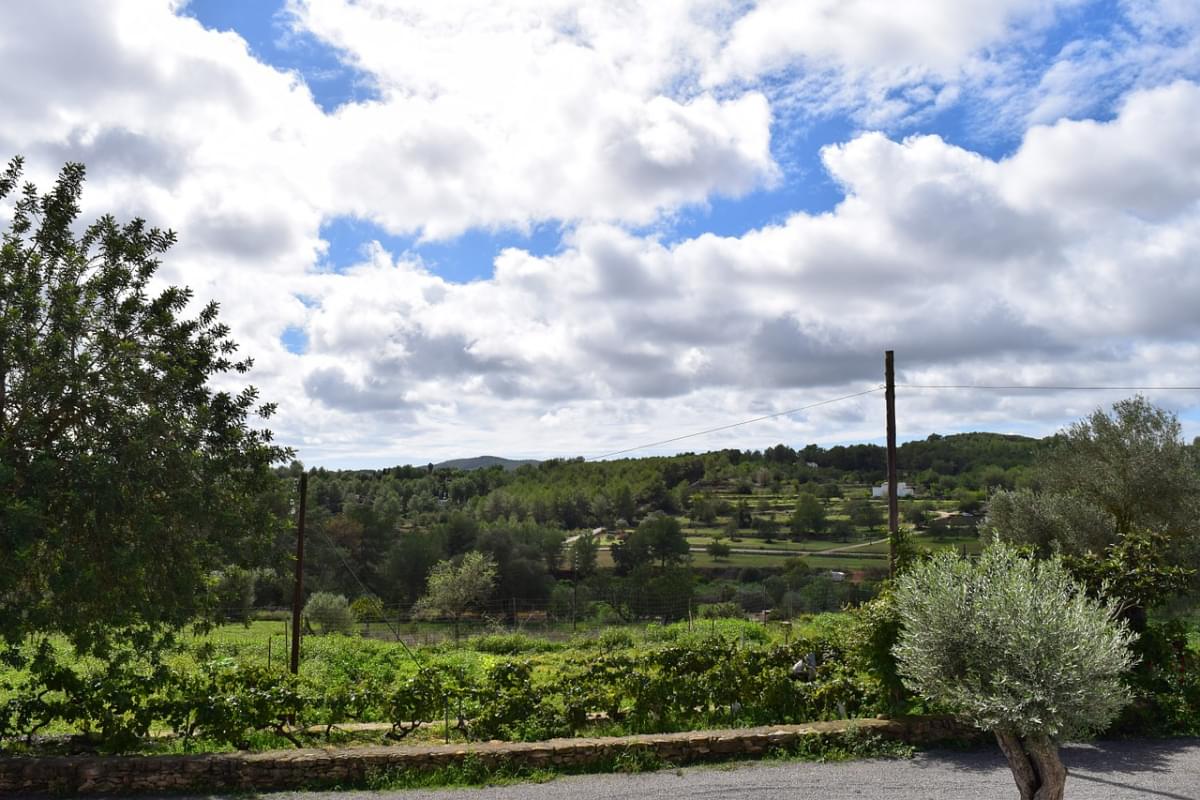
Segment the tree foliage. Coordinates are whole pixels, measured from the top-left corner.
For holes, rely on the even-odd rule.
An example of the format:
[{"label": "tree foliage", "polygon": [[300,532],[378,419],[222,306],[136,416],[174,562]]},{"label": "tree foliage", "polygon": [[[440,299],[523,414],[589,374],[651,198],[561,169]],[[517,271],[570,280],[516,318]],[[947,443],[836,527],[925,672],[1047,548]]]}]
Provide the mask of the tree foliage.
[{"label": "tree foliage", "polygon": [[[1110,412],[1098,409],[1051,440],[1034,468],[1033,478],[1037,488],[997,492],[989,502],[988,525],[1001,539],[1032,546],[1042,555],[1057,551],[1072,557],[1071,564],[1083,569],[1107,562],[1106,572],[1133,575],[1134,579],[1109,582],[1108,594],[1136,605],[1143,601],[1118,593],[1129,590],[1143,599],[1166,600],[1168,591],[1184,587],[1180,580],[1159,580],[1162,571],[1145,571],[1153,559],[1193,568],[1200,565],[1200,469],[1194,449],[1184,443],[1176,416],[1138,396],[1115,403]],[[1130,608],[1130,618],[1140,629],[1142,609]],[[1158,586],[1159,592],[1146,592],[1146,584]],[[1112,559],[1128,557],[1128,562],[1118,564]],[[1161,554],[1149,559],[1151,549]]]},{"label": "tree foliage", "polygon": [[244,562],[280,521],[272,502],[278,484],[270,466],[288,455],[251,419],[271,414],[271,405],[259,405],[253,387],[234,392],[213,390],[213,380],[249,369],[251,360],[235,360],[236,345],[211,302],[192,317],[184,315],[193,297],[187,288],[152,289],[159,259],[176,237],[136,219],[123,225],[107,215],[76,233],[84,167],[66,164],[51,192],[42,196],[32,184],[20,185],[22,161],[14,159],[0,178],[0,199],[14,196],[13,212],[0,246],[0,635],[11,644],[21,641],[30,631],[61,631],[81,650],[100,649],[115,635],[144,634],[185,623],[204,611],[213,598],[206,588],[209,574],[231,562]]},{"label": "tree foliage", "polygon": [[355,616],[347,597],[326,592],[317,592],[310,596],[304,607],[303,613],[311,625],[315,625],[321,634],[340,633],[350,633],[354,630]]},{"label": "tree foliage", "polygon": [[[934,702],[953,708],[974,724],[997,735],[1025,797],[1062,797],[1051,790],[1062,772],[1057,756],[1057,741],[1094,734],[1112,721],[1131,695],[1120,677],[1133,665],[1129,646],[1133,638],[1127,627],[1114,621],[1115,608],[1089,597],[1057,558],[1037,559],[1023,558],[1014,547],[996,542],[974,563],[945,551],[911,568],[896,580],[895,597],[903,629],[894,651],[907,686]],[[1052,788],[1039,796],[1025,790],[1043,784]]]},{"label": "tree foliage", "polygon": [[818,498],[809,493],[800,493],[790,523],[792,534],[796,536],[810,535],[817,537],[826,530],[827,520],[824,506]]},{"label": "tree foliage", "polygon": [[415,605],[414,610],[417,614],[430,617],[444,617],[453,620],[457,639],[458,623],[467,611],[484,603],[490,596],[496,583],[497,573],[496,563],[480,552],[473,551],[465,554],[457,565],[449,560],[438,562],[429,573],[427,584],[427,592]]},{"label": "tree foliage", "polygon": [[677,518],[657,514],[646,518],[625,542],[614,544],[612,554],[618,570],[623,574],[657,559],[661,568],[682,563],[690,558],[690,547]]},{"label": "tree foliage", "polygon": [[1184,443],[1178,418],[1172,413],[1154,406],[1141,395],[1115,403],[1110,414],[1099,408],[1055,438],[1038,464],[1035,475],[1047,492],[1080,496],[1110,515],[1116,533],[1125,533],[1139,526],[1173,535],[1194,534],[1200,517],[1200,474],[1194,452]]}]

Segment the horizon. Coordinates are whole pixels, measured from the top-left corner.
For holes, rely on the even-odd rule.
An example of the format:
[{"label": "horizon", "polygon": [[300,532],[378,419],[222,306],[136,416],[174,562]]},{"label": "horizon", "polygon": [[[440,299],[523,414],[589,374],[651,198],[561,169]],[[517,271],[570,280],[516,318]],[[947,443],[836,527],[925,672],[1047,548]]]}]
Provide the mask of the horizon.
[{"label": "horizon", "polygon": [[[701,456],[727,449],[738,449],[744,452],[760,452],[767,448],[782,444],[799,451],[813,442],[796,445],[783,442],[775,442],[762,447],[744,448],[683,449],[668,452],[651,452],[643,454],[632,452],[609,458],[589,458],[583,454],[567,455],[551,455],[540,458],[532,456],[500,456],[490,453],[468,456],[454,456],[435,462],[382,463],[371,465],[336,467],[325,465],[311,465],[303,462],[306,469],[321,468],[332,470],[379,470],[397,467],[426,467],[432,464],[436,469],[449,462],[466,461],[493,458],[509,462],[520,462],[524,461],[540,463],[545,461],[583,459],[587,461],[599,461],[684,456],[688,455]],[[981,434],[1004,436],[1019,436],[1035,440],[1040,440],[1047,437],[1036,437],[1008,432],[974,430],[944,434],[936,432],[917,438],[897,439],[897,447],[911,442],[928,440],[931,434],[945,438],[962,435]],[[819,446],[826,450],[836,447],[849,447],[860,445],[886,446],[885,436],[873,441],[843,441]]]}]

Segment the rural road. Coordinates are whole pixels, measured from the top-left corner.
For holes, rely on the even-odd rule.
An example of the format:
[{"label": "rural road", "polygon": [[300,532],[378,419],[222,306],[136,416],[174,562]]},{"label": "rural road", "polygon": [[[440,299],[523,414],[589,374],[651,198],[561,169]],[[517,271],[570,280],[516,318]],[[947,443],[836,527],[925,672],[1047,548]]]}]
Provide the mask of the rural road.
[{"label": "rural road", "polygon": [[[565,776],[544,784],[484,788],[390,792],[294,792],[258,795],[271,800],[558,800],[679,800],[683,798],[748,798],[752,800],[866,800],[1017,800],[1017,790],[999,750],[985,748],[971,751],[928,751],[906,761],[871,760],[832,764],[796,762],[750,762],[696,767],[638,775]],[[1064,760],[1070,771],[1066,789],[1066,800],[1200,800],[1200,739],[1115,741],[1064,747]]]}]

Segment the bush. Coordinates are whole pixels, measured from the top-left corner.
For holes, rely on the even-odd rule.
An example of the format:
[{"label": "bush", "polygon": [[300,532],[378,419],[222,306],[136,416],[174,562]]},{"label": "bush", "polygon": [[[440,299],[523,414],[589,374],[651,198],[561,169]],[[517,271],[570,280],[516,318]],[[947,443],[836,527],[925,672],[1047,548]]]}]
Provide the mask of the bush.
[{"label": "bush", "polygon": [[772,604],[771,599],[766,590],[760,585],[739,586],[736,602],[745,612],[759,612],[770,608]]},{"label": "bush", "polygon": [[899,638],[901,627],[900,615],[892,592],[885,588],[877,597],[849,611],[850,623],[846,630],[847,654],[850,663],[879,681],[881,694],[889,711],[894,714],[902,714],[912,710],[909,703],[910,696],[903,684],[893,650]]},{"label": "bush", "polygon": [[740,618],[744,615],[741,608],[737,603],[731,602],[719,602],[721,603],[705,604],[700,606],[700,618],[705,619]]},{"label": "bush", "polygon": [[325,592],[317,592],[310,597],[304,608],[304,614],[310,623],[314,624],[322,634],[337,633],[349,633],[354,630],[355,618],[346,596]]},{"label": "bush", "polygon": [[514,655],[523,653],[542,652],[558,649],[558,645],[545,639],[537,638],[518,633],[496,634],[475,637],[468,642],[468,647],[478,652],[500,655]]},{"label": "bush", "polygon": [[196,734],[243,749],[249,748],[249,733],[257,731],[270,731],[300,744],[287,729],[290,722],[300,720],[311,699],[301,692],[299,679],[289,673],[270,671],[260,666],[239,665],[219,661],[206,664],[201,674],[177,674],[160,702],[160,713],[187,745]]},{"label": "bush", "polygon": [[632,634],[627,630],[623,628],[608,628],[602,632],[598,638],[598,642],[601,648],[606,651],[625,649],[632,647],[634,643]]},{"label": "bush", "polygon": [[1127,678],[1135,701],[1123,711],[1110,732],[1125,735],[1150,736],[1200,736],[1200,648],[1189,646],[1187,628],[1176,619],[1163,623],[1151,623],[1133,647],[1141,661]]}]

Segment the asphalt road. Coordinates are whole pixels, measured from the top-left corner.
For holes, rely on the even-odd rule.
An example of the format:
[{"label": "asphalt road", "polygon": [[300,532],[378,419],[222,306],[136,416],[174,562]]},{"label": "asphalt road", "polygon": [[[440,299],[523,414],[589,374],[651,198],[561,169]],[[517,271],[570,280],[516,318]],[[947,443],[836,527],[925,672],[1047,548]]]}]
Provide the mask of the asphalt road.
[{"label": "asphalt road", "polygon": [[[982,749],[974,751],[930,751],[904,761],[873,760],[831,764],[795,762],[746,762],[695,767],[637,775],[566,776],[547,783],[484,788],[397,792],[283,793],[260,795],[265,800],[381,800],[388,798],[415,800],[689,800],[693,798],[749,798],[753,800],[863,800],[1015,800],[1019,795],[999,749]],[[1200,800],[1200,739],[1118,741],[1063,747],[1063,758],[1070,772],[1066,789],[1066,800]]]}]

